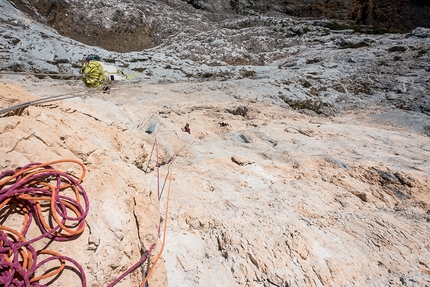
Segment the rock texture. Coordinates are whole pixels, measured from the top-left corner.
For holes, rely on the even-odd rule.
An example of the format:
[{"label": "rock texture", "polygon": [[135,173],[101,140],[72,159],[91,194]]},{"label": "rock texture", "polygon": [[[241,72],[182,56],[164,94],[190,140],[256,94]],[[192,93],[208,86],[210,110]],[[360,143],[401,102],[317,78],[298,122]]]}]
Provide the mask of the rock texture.
[{"label": "rock texture", "polygon": [[[49,244],[49,248],[76,260],[84,267],[87,278],[88,286],[102,286],[107,285],[116,279],[141,258],[142,254],[151,247],[152,243],[157,243],[156,253],[160,251],[161,246],[157,234],[158,220],[160,212],[156,195],[156,179],[152,176],[146,176],[139,168],[148,156],[147,151],[149,143],[144,133],[128,130],[127,125],[131,124],[125,115],[109,108],[109,110],[100,109],[101,100],[91,99],[90,105],[82,102],[68,106],[57,103],[28,108],[16,115],[0,118],[0,125],[0,167],[1,171],[18,168],[33,162],[48,162],[59,159],[70,158],[84,162],[88,170],[88,175],[84,180],[83,185],[90,198],[90,212],[86,219],[87,227],[82,235],[77,239],[66,243],[54,242]],[[11,106],[12,103],[25,102],[34,97],[18,85],[1,82],[0,87],[0,107]],[[149,283],[154,286],[167,286],[166,272],[162,261],[157,264],[157,268]],[[80,278],[71,271],[65,271],[53,286],[76,286],[75,282],[80,282]],[[139,286],[142,276],[139,269],[116,286]],[[38,242],[34,248],[39,249],[45,247],[48,242]],[[41,232],[35,231],[29,235],[37,238]],[[2,225],[10,214],[2,214]],[[21,226],[7,226],[17,228]]]},{"label": "rock texture", "polygon": [[400,31],[406,31],[421,26],[429,27],[429,13],[430,5],[424,1],[411,1],[397,0],[393,1],[379,0],[349,1],[336,0],[326,1],[310,0],[312,1],[277,1],[279,5],[273,4],[277,9],[289,15],[301,17],[307,17],[346,20],[355,24],[364,25],[373,25],[395,30]]},{"label": "rock texture", "polygon": [[[119,53],[85,45],[64,37],[15,8],[10,2],[0,2],[0,109],[25,101],[63,94],[71,98],[29,107],[0,117],[0,170],[12,169],[34,161],[45,162],[62,157],[81,160],[89,170],[83,184],[89,194],[91,207],[84,234],[75,241],[62,244],[51,242],[49,247],[76,259],[84,267],[90,287],[107,285],[140,259],[152,243],[157,242],[156,253],[162,249],[156,225],[167,222],[166,246],[148,286],[430,286],[430,145],[429,69],[430,30],[421,26],[406,34],[374,34],[371,28],[337,23],[330,20],[305,20],[273,15],[231,16],[204,12],[224,8],[235,1],[151,1],[151,10],[140,15],[155,15],[156,19],[176,19],[165,26],[154,20],[152,34],[157,47],[131,53]],[[86,89],[77,77],[84,55],[94,53],[128,73],[139,72],[131,81],[111,83],[110,93]],[[138,15],[131,3],[104,1],[106,5],[98,8],[105,18],[98,18],[102,27],[112,25],[110,13],[119,7],[124,15]],[[53,282],[52,286],[76,286],[77,275],[68,269]],[[143,278],[141,268],[120,282],[118,286],[138,286]],[[247,9],[264,9],[263,2],[237,1]],[[45,5],[71,5],[73,1],[45,1]],[[158,186],[163,187],[160,205],[157,199]],[[81,5],[97,5],[97,1],[80,1]],[[159,180],[155,162],[156,153],[160,167]],[[168,216],[163,215],[170,196]],[[168,176],[172,176],[170,195],[168,188]],[[182,131],[188,122],[191,133]],[[171,9],[159,10],[167,4]]]},{"label": "rock texture", "polygon": [[[84,266],[91,286],[103,285],[137,260],[141,251],[157,238],[155,228],[160,210],[155,203],[156,174],[149,159],[156,136],[160,146],[161,180],[167,178],[170,159],[180,150],[179,156],[174,163],[166,246],[163,256],[167,274],[162,264],[151,286],[423,286],[430,285],[430,220],[429,137],[392,123],[388,125],[380,121],[381,110],[357,111],[330,118],[310,116],[277,106],[248,99],[237,99],[229,95],[234,88],[246,93],[246,87],[230,86],[225,82],[208,82],[197,84],[133,84],[114,87],[110,94],[94,93],[52,104],[28,108],[20,115],[1,117],[2,169],[15,167],[31,161],[45,161],[61,157],[80,158],[90,170],[84,184],[90,195],[92,210],[88,220],[89,229],[73,245],[73,252]],[[52,91],[47,82],[22,79],[20,83],[38,98]],[[2,90],[18,99],[23,92],[14,84],[2,84]],[[55,90],[80,91],[73,82],[63,82]],[[135,274],[119,286],[137,286],[140,276]],[[146,133],[151,122],[157,125],[156,133]],[[186,122],[190,124],[191,134],[180,131]],[[164,191],[161,210],[164,210],[167,195]],[[392,111],[401,118],[402,111]],[[63,247],[65,253],[72,247]]]},{"label": "rock texture", "polygon": [[[61,36],[38,23],[6,3],[0,3],[3,27],[1,27],[0,50],[0,69],[7,71],[78,76],[83,57],[91,53],[98,53],[103,60],[117,66],[128,74],[139,73],[131,80],[136,82],[148,80],[155,83],[196,82],[215,80],[234,80],[234,84],[252,86],[250,95],[257,99],[271,102],[306,112],[331,116],[350,109],[365,108],[370,105],[382,105],[388,108],[395,107],[428,115],[430,110],[428,99],[429,84],[430,30],[419,26],[408,34],[375,34],[369,27],[344,26],[325,20],[298,20],[290,18],[249,16],[225,20],[216,25],[203,28],[193,21],[200,18],[188,18],[172,23],[170,28],[181,33],[171,33],[160,26],[159,36],[164,39],[164,43],[154,48],[132,53],[114,53],[98,47],[89,47]],[[407,124],[424,133],[428,132],[428,120]],[[239,99],[245,96],[239,92],[231,92]]]}]

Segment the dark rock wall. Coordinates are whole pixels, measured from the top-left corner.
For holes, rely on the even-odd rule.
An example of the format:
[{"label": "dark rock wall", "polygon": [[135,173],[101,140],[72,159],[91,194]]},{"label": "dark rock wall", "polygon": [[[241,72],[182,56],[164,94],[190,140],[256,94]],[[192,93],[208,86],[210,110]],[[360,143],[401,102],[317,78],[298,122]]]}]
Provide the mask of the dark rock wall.
[{"label": "dark rock wall", "polygon": [[345,20],[360,25],[371,25],[378,26],[401,32],[409,31],[416,27],[430,27],[430,5],[424,0],[247,0],[158,0],[136,1],[124,0],[116,2],[88,1],[26,0],[15,0],[16,7],[56,29],[60,34],[89,45],[98,46],[114,51],[123,52],[143,50],[161,44],[166,38],[184,30],[189,27],[203,31],[215,26],[227,17],[237,17],[237,15],[286,15],[298,17],[304,17]]},{"label": "dark rock wall", "polygon": [[362,0],[357,2],[351,18],[356,24],[371,25],[375,25],[399,31],[408,31],[419,26],[424,27],[430,27],[430,8],[429,4],[420,3],[419,1],[397,0]]},{"label": "dark rock wall", "polygon": [[[235,9],[241,11],[246,10],[246,6],[256,11],[275,10],[291,16],[347,20],[351,20],[354,24],[365,25],[373,25],[404,32],[409,31],[419,26],[424,27],[430,27],[430,5],[429,1],[419,0],[325,0],[276,0],[270,1],[246,0],[247,4],[243,4],[245,1],[233,0],[231,1],[242,8]],[[261,3],[270,3],[264,5]],[[266,6],[270,6],[269,10]]]},{"label": "dark rock wall", "polygon": [[108,50],[120,52],[125,52],[142,50],[154,46],[154,38],[152,34],[153,29],[150,22],[146,21],[144,13],[137,9],[133,9],[131,13],[126,13],[119,7],[105,5],[101,2],[96,2],[89,4],[76,2],[71,5],[71,2],[51,0],[46,1],[44,0],[16,0],[15,3],[18,8],[40,21],[45,23],[57,30],[60,34],[89,45],[102,47]]},{"label": "dark rock wall", "polygon": [[[419,26],[424,27],[430,27],[430,5],[429,1],[421,0],[274,0],[270,1],[256,0],[231,0],[229,3],[233,11],[242,14],[251,14],[256,12],[263,13],[271,11],[277,11],[291,16],[319,18],[349,20],[361,25],[376,25],[398,31],[406,31],[411,30]],[[205,3],[215,2],[214,1],[204,0],[187,0],[187,2],[199,3],[199,6],[205,7]]]}]

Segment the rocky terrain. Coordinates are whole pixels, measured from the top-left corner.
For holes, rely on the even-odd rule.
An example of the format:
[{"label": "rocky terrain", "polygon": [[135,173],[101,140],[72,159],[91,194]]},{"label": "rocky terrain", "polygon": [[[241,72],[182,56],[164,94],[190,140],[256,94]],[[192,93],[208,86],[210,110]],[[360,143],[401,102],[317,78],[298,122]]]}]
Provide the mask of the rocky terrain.
[{"label": "rocky terrain", "polygon": [[[0,96],[0,109],[31,100],[63,95],[65,99],[33,105],[12,113],[2,113],[0,120],[0,167],[2,171],[18,168],[32,162],[47,162],[60,158],[81,160],[89,170],[82,184],[88,192],[90,207],[85,232],[71,242],[38,242],[36,248],[46,247],[73,258],[83,266],[88,286],[108,286],[142,257],[152,244],[157,243],[151,257],[152,263],[163,247],[163,230],[167,231],[164,250],[148,283],[152,286],[430,286],[430,140],[429,63],[430,29],[416,27],[408,33],[373,33],[374,29],[330,20],[307,20],[267,14],[228,17],[221,13],[212,16],[213,25],[198,11],[212,9],[206,1],[168,1],[168,5],[186,7],[197,17],[181,17],[170,25],[171,33],[159,26],[159,34],[153,33],[156,47],[127,53],[114,52],[98,47],[85,45],[65,37],[6,2],[0,2]],[[82,59],[87,53],[96,53],[128,74],[139,72],[131,81],[113,83],[110,93],[85,88],[77,76]],[[53,286],[76,286],[80,275],[70,266],[49,283]],[[116,286],[139,286],[147,266],[142,266],[122,280]],[[19,229],[18,213],[10,217],[2,206],[1,222]],[[181,131],[187,122],[191,133]],[[133,14],[125,5],[122,14]],[[154,10],[164,2],[153,1]],[[63,166],[72,174],[76,173],[70,166]],[[161,189],[161,201],[157,201],[157,191]],[[37,235],[39,231],[32,229],[29,235]]]},{"label": "rocky terrain", "polygon": [[346,21],[351,25],[375,25],[373,33],[379,33],[390,30],[400,32],[408,32],[417,27],[425,27],[430,28],[430,6],[426,1],[390,0],[309,0],[305,1],[301,0],[268,0],[264,1],[252,0],[191,0],[101,1],[95,0],[85,1],[69,0],[65,1],[43,0],[15,0],[9,1],[39,21],[47,24],[65,36],[86,44],[102,47],[108,50],[121,52],[140,51],[144,49],[157,46],[170,40],[178,33],[185,32],[189,37],[204,32],[218,28],[222,28],[225,20],[237,19],[238,15],[271,17],[275,15],[282,18],[290,16],[303,17],[318,19],[334,19]]}]

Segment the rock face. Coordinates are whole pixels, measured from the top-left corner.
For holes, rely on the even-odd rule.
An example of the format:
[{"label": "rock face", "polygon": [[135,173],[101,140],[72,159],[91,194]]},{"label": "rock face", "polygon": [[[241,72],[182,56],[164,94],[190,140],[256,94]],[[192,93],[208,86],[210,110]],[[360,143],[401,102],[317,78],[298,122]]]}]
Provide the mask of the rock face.
[{"label": "rock face", "polygon": [[[237,99],[230,95],[235,89],[247,95],[247,87],[226,82],[212,81],[201,83],[118,85],[108,94],[90,92],[86,96],[27,108],[19,115],[10,115],[0,119],[1,169],[11,169],[35,161],[43,162],[65,157],[81,160],[89,170],[83,184],[90,196],[91,212],[87,219],[88,227],[82,236],[75,241],[49,246],[77,259],[84,268],[90,286],[106,285],[137,261],[150,244],[157,241],[157,222],[167,220],[167,238],[164,253],[150,286],[424,286],[430,283],[430,214],[430,154],[427,136],[394,124],[385,124],[380,118],[384,110],[357,111],[329,118],[304,115],[292,110],[246,98]],[[22,78],[20,82],[37,97],[54,92],[76,92],[81,89],[73,82],[48,82]],[[168,218],[164,214],[168,194],[166,188],[162,194],[161,206],[156,203],[157,174],[154,168],[154,139],[159,143],[160,185],[172,174],[172,179]],[[28,99],[29,95],[16,84],[1,84],[2,98]],[[75,286],[76,275],[66,272],[58,280],[58,286]],[[119,286],[138,286],[142,276],[137,272],[120,282]],[[151,122],[158,124],[153,133],[146,132]],[[181,131],[186,122],[190,124],[191,134]],[[400,118],[404,113],[397,109],[391,117]],[[179,151],[178,156],[168,171],[171,160]]]},{"label": "rock face", "polygon": [[[123,123],[120,119],[123,115],[118,114],[116,119],[110,117],[116,112],[111,109],[105,111],[97,107],[96,101],[89,105],[79,101],[75,107],[58,104],[48,104],[26,109],[18,114],[0,118],[0,155],[0,168],[2,172],[24,166],[33,162],[45,163],[54,160],[71,158],[83,162],[89,171],[82,184],[88,194],[90,201],[90,211],[86,219],[86,228],[81,236],[68,242],[51,242],[47,248],[48,240],[37,241],[33,247],[38,249],[49,249],[76,260],[84,269],[89,286],[105,286],[114,281],[141,258],[153,243],[157,247],[152,253],[152,261],[161,248],[157,233],[158,221],[160,212],[156,195],[156,179],[152,176],[147,176],[138,168],[148,158],[145,134],[128,130],[127,125],[132,123]],[[0,83],[0,108],[35,98],[18,85]],[[166,273],[163,262],[159,261],[149,284],[155,286],[167,286]],[[72,271],[64,271],[54,286],[77,286],[74,282],[80,282],[80,278]],[[134,273],[125,277],[117,286],[138,286],[143,278],[139,267]],[[20,230],[18,217],[5,212],[2,209],[2,225]],[[41,232],[33,226],[28,235],[27,240],[38,237]],[[71,165],[62,165],[63,172],[70,172]]]},{"label": "rock face", "polygon": [[16,1],[16,5],[31,15],[53,27],[61,34],[89,45],[97,45],[113,51],[124,52],[144,49],[154,45],[153,30],[151,21],[145,21],[145,16],[143,12],[137,9],[133,9],[133,13],[124,14],[120,6],[115,7],[99,2],[92,3],[87,1],[35,1]]},{"label": "rock face", "polygon": [[236,0],[228,1],[224,0],[208,1],[199,0],[129,1],[44,1],[36,0],[24,1],[18,0],[14,2],[19,8],[56,29],[60,34],[89,45],[99,46],[111,51],[125,52],[132,51],[138,51],[164,43],[167,39],[180,33],[188,26],[201,32],[217,26],[224,20],[237,18],[237,14],[244,15],[258,15],[262,16],[275,14],[283,16],[309,17],[317,19],[332,19],[345,20],[357,25],[373,25],[397,31],[409,31],[419,26],[424,27],[430,27],[430,6],[425,1],[385,0],[354,0],[346,1],[338,0],[326,1],[322,0],[302,1],[294,0],[290,1],[270,0],[272,1]]},{"label": "rock face", "polygon": [[344,1],[340,0],[324,1],[296,1],[278,1],[277,9],[287,14],[300,17],[306,17],[347,20],[359,25],[373,25],[395,30],[400,31],[406,31],[419,26],[429,27],[429,13],[430,5],[424,1],[412,1],[396,0],[392,1],[382,0],[360,0]]},{"label": "rock face", "polygon": [[[82,265],[90,286],[107,286],[135,263],[156,243],[150,266],[156,266],[148,286],[376,286],[430,286],[430,172],[429,29],[420,27],[407,34],[374,34],[372,29],[337,23],[330,20],[306,20],[275,16],[229,16],[213,13],[199,14],[210,9],[221,9],[233,1],[169,1],[152,1],[151,15],[165,4],[172,8],[156,19],[172,19],[165,15],[179,16],[170,26],[154,25],[154,42],[163,43],[152,49],[130,53],[116,53],[97,47],[90,47],[63,37],[14,8],[10,2],[0,2],[0,109],[25,101],[63,94],[66,99],[31,106],[0,117],[0,170],[13,170],[31,162],[46,162],[61,158],[72,158],[84,163],[88,170],[83,185],[89,195],[90,209],[84,233],[73,242],[39,242],[37,248],[48,247],[76,260]],[[110,93],[87,89],[77,77],[83,55],[95,52],[128,73],[139,72],[131,81],[111,83]],[[76,287],[77,274],[67,268],[51,285]],[[139,286],[146,268],[138,269],[116,285]],[[154,265],[155,256],[162,248],[157,226],[167,223],[167,235],[162,258]],[[8,212],[0,208],[1,224],[19,228],[18,212],[7,218]],[[123,14],[136,15],[131,4],[122,7]],[[116,9],[121,3],[105,1],[103,8]],[[72,1],[47,1],[48,5],[71,5]],[[239,1],[247,7],[264,3]],[[196,17],[182,18],[184,10]],[[91,1],[81,1],[83,5],[96,5]],[[99,20],[108,26],[109,17]],[[30,235],[38,235],[38,229],[32,229]],[[187,123],[191,133],[183,131]],[[67,165],[64,170],[74,175]]]},{"label": "rock face", "polygon": [[[89,47],[61,36],[36,22],[7,3],[1,3],[0,16],[5,26],[0,28],[2,35],[0,39],[0,69],[6,71],[78,76],[83,57],[91,53],[98,53],[103,60],[118,67],[128,74],[138,73],[132,81],[148,81],[161,83],[235,80],[250,87],[251,94],[255,99],[268,101],[312,114],[331,116],[347,110],[366,108],[370,105],[382,105],[388,108],[394,107],[427,115],[430,109],[427,97],[429,89],[428,75],[430,54],[429,29],[419,27],[407,34],[376,34],[373,28],[339,24],[326,20],[300,20],[284,17],[274,17],[248,16],[225,20],[213,25],[199,25],[200,18],[192,17],[171,24],[170,31],[158,26],[158,36],[165,41],[156,47],[142,51],[130,53],[116,53],[97,47]],[[424,121],[413,121],[414,129],[428,134],[430,123]],[[131,6],[127,7],[124,13],[133,14]],[[191,5],[181,2],[180,4],[194,11]],[[243,98],[243,94],[235,92],[234,97]],[[411,119],[415,116],[404,116]]]}]

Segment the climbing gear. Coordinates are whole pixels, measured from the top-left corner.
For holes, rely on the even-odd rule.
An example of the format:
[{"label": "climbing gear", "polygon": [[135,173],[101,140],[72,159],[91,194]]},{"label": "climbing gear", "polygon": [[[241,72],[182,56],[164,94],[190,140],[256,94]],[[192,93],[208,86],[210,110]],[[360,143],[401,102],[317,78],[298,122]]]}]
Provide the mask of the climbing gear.
[{"label": "climbing gear", "polygon": [[[144,277],[139,287],[144,287],[148,286],[148,282],[149,278],[154,271],[156,264],[160,258],[165,246],[166,241],[167,225],[169,210],[169,204],[171,189],[172,175],[172,171],[173,163],[175,160],[185,147],[185,145],[180,149],[176,153],[169,162],[168,171],[164,181],[163,187],[161,187],[160,180],[160,165],[158,161],[159,157],[158,150],[158,141],[156,137],[155,138],[154,145],[152,151],[153,151],[155,147],[156,153],[157,179],[158,201],[160,202],[161,198],[166,182],[168,183],[167,192],[168,192],[166,201],[165,206],[165,215],[163,223],[163,240],[161,244],[161,248],[157,255],[156,255],[151,267],[150,266],[150,259],[151,253],[155,250],[156,243],[152,244],[150,248],[145,253],[139,261],[131,267],[119,277],[115,281],[108,285],[108,287],[112,287],[125,277],[127,275],[136,269],[141,265],[147,260],[147,269],[144,273],[142,269],[142,274]],[[161,238],[161,221],[158,226],[158,237]],[[149,160],[150,161],[152,156],[152,152]]]},{"label": "climbing gear", "polygon": [[98,55],[91,54],[84,58],[84,63],[80,71],[83,76],[82,80],[87,87],[92,88],[102,87],[106,82],[113,81],[121,81],[130,79],[138,74],[136,72],[130,75],[126,75],[123,71],[119,70],[114,66],[103,63]]},{"label": "climbing gear", "polygon": [[[160,165],[158,161],[159,157],[158,150],[158,141],[156,137],[155,138],[154,145],[156,149],[156,155],[157,177],[158,185],[157,183],[158,195],[158,201],[160,202],[161,198],[166,182],[168,182],[167,191],[167,196],[165,206],[165,215],[163,225],[163,239],[160,250],[156,256],[152,265],[150,269],[148,270],[146,275],[139,287],[143,287],[147,285],[148,280],[155,268],[156,264],[160,258],[165,246],[166,241],[167,225],[169,210],[169,204],[171,191],[172,173],[173,164],[175,160],[181,152],[185,147],[185,145],[177,151],[171,159],[168,168],[168,170],[162,189],[160,183]],[[161,237],[161,222],[158,228],[158,236]]]},{"label": "climbing gear", "polygon": [[189,123],[185,123],[187,124],[182,128],[182,131],[187,132],[189,134],[190,134],[190,130]]},{"label": "climbing gear", "polygon": [[98,87],[102,86],[106,79],[105,73],[102,65],[101,62],[100,62],[93,60],[89,60],[91,61],[85,63],[82,68],[80,73],[84,76],[82,80],[86,86],[91,88],[94,87]]},{"label": "climbing gear", "polygon": [[[81,162],[74,160],[60,160],[46,163],[32,163],[14,170],[8,170],[0,174],[0,207],[2,211],[0,223],[4,224],[6,217],[12,214],[24,216],[21,231],[0,224],[0,282],[6,286],[41,286],[38,281],[42,279],[59,276],[66,266],[66,261],[73,263],[78,270],[83,286],[86,286],[84,270],[75,260],[50,250],[35,250],[32,244],[43,239],[48,239],[56,241],[64,241],[76,238],[85,230],[85,219],[89,209],[89,201],[84,188],[80,185],[86,173],[86,168]],[[81,175],[76,177],[53,168],[54,164],[69,162],[78,164],[81,169]],[[42,234],[29,240],[27,232],[30,228],[34,218]],[[58,260],[61,265],[55,269],[49,269],[41,275],[35,276],[45,268],[48,261]],[[44,259],[38,262],[39,254],[44,254]]]},{"label": "climbing gear", "polygon": [[87,90],[83,90],[81,91],[63,94],[52,96],[42,98],[26,102],[21,103],[13,106],[2,109],[0,109],[0,115],[5,114],[7,115],[11,113],[14,115],[16,114],[19,115],[22,110],[28,107],[51,102],[54,101],[62,100],[80,96],[85,96],[92,93]]},{"label": "climbing gear", "polygon": [[[83,287],[87,286],[84,270],[77,261],[50,250],[43,250],[37,251],[30,245],[46,238],[56,241],[64,241],[76,238],[84,231],[86,216],[89,210],[89,202],[87,194],[81,184],[86,173],[86,168],[81,162],[74,160],[59,160],[46,163],[32,163],[14,170],[8,170],[0,174],[0,224],[6,222],[6,216],[18,214],[24,217],[21,230],[18,231],[6,226],[0,225],[0,282],[6,286],[26,286],[33,287],[44,286],[38,282],[43,279],[55,280],[66,268],[66,262],[71,262],[80,278]],[[177,151],[168,161],[168,170],[162,188],[160,180],[160,169],[157,137],[152,150],[156,149],[156,154],[158,201],[160,201],[167,182],[167,196],[165,206],[164,220],[158,223],[158,236],[160,241],[163,233],[160,249],[151,261],[151,256],[155,249],[157,243],[153,243],[144,253],[138,262],[133,265],[107,286],[112,287],[137,268],[147,263],[147,272],[142,271],[143,278],[140,287],[148,286],[148,280],[153,273],[165,247],[171,188],[173,163],[186,145]],[[55,169],[53,165],[68,162],[79,164],[82,172],[77,176]],[[27,233],[34,218],[42,234],[34,239],[29,239]],[[42,273],[48,262],[59,260],[59,267],[51,268]],[[40,260],[37,256],[42,254],[45,259]],[[47,217],[52,215],[53,219]]]}]

